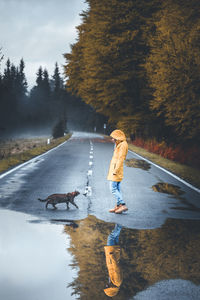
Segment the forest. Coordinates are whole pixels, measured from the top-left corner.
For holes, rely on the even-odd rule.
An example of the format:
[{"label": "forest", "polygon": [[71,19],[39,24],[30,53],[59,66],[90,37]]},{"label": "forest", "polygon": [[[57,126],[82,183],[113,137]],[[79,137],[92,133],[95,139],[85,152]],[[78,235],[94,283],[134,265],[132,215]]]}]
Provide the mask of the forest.
[{"label": "forest", "polygon": [[[77,26],[77,38],[69,53],[65,53],[64,79],[56,63],[53,76],[49,76],[48,71],[39,67],[36,76],[35,86],[29,90],[24,72],[25,64],[23,58],[17,67],[8,58],[4,71],[0,73],[0,136],[13,135],[15,131],[25,131],[34,132],[47,131],[52,133],[55,127],[62,127],[62,131],[75,130],[95,131],[104,133],[103,126],[107,124],[107,133],[116,128],[123,130],[134,142],[136,146],[142,147],[171,159],[176,158],[181,162],[186,162],[188,157],[194,157],[193,166],[200,165],[199,155],[200,149],[200,47],[200,5],[198,0],[168,0],[164,1],[152,0],[86,0],[88,8],[81,13],[81,24]],[[4,56],[1,49],[0,54],[0,63]]]},{"label": "forest", "polygon": [[129,137],[142,140],[152,139],[158,142],[164,142],[168,144],[197,147],[200,140],[200,20],[200,4],[198,0],[168,0],[164,1],[152,0],[86,0],[89,8],[81,13],[82,23],[77,27],[78,37],[75,43],[71,45],[71,52],[65,54],[65,70],[67,90],[78,97],[108,118],[110,127],[123,129]]},{"label": "forest", "polygon": [[[55,138],[62,135],[66,132],[73,130],[92,131],[103,132],[103,125],[107,120],[104,116],[96,112],[91,106],[84,103],[81,99],[71,95],[65,88],[64,80],[57,63],[55,65],[54,74],[50,77],[47,70],[40,67],[37,72],[35,85],[29,90],[24,70],[25,68],[25,62],[21,58],[19,65],[15,66],[8,58],[2,75],[0,73],[0,139],[28,136],[53,135]],[[1,50],[0,56],[1,60],[4,58]]]}]

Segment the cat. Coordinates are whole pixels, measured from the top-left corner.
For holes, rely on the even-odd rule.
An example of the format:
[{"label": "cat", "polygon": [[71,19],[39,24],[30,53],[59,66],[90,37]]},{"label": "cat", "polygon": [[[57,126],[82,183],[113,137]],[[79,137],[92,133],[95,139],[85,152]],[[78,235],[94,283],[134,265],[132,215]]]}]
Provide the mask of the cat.
[{"label": "cat", "polygon": [[38,199],[39,201],[46,202],[46,207],[47,209],[49,203],[50,204],[55,208],[53,209],[57,209],[57,207],[55,205],[59,203],[66,203],[67,207],[68,210],[69,208],[69,202],[77,208],[79,207],[74,203],[74,198],[80,194],[78,191],[75,191],[70,193],[64,194],[53,194],[49,196],[45,199],[44,200],[39,198]]}]

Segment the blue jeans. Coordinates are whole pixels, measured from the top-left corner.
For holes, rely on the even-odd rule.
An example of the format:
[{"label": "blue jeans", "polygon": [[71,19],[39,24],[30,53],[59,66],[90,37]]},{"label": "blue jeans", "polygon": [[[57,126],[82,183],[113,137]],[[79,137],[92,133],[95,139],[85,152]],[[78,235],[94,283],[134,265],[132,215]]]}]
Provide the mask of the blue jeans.
[{"label": "blue jeans", "polygon": [[120,204],[125,204],[122,198],[121,187],[120,189],[121,182],[111,181],[110,182],[110,189],[115,198],[116,198],[117,202],[117,206],[122,205]]},{"label": "blue jeans", "polygon": [[115,224],[115,227],[108,237],[107,242],[107,246],[109,246],[118,245],[119,243],[119,237],[122,227],[121,225],[117,224]]}]

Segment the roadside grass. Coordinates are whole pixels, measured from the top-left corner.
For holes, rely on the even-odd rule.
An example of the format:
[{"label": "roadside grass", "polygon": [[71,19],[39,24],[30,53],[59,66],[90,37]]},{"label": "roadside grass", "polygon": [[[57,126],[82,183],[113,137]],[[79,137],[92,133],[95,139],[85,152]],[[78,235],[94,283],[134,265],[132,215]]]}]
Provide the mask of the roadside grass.
[{"label": "roadside grass", "polygon": [[145,158],[149,159],[152,162],[162,167],[178,176],[186,181],[191,184],[197,187],[198,188],[200,188],[200,170],[189,166],[178,163],[168,159],[164,158],[157,154],[152,153],[142,148],[135,146],[134,145],[129,143],[129,150],[130,150],[140,155]]},{"label": "roadside grass", "polygon": [[[71,134],[67,134],[66,136],[59,138],[55,139],[51,139],[50,144],[47,144],[47,138],[33,139],[24,139],[7,142],[5,142],[4,149],[4,156],[0,161],[0,173],[1,173],[11,168],[27,161],[34,157],[35,157],[46,152],[51,149],[68,140],[71,136]],[[1,142],[0,147],[4,144],[2,143]]]}]

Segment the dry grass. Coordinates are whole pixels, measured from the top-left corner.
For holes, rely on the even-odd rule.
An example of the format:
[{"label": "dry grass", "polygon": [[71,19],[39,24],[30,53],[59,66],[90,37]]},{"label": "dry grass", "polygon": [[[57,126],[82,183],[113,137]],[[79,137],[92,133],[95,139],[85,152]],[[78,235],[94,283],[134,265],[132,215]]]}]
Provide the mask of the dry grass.
[{"label": "dry grass", "polygon": [[199,188],[200,188],[200,170],[195,168],[190,167],[164,158],[159,155],[152,153],[151,153],[144,149],[139,147],[137,147],[131,144],[129,144],[129,150],[130,150],[148,159],[158,165],[166,169],[180,177],[186,181]]},{"label": "dry grass", "polygon": [[51,143],[47,145],[47,138],[25,139],[12,140],[2,141],[0,143],[0,172],[3,172],[36,156],[41,154],[55,147],[70,138],[71,134],[69,134],[61,138],[55,139],[51,139]]}]

